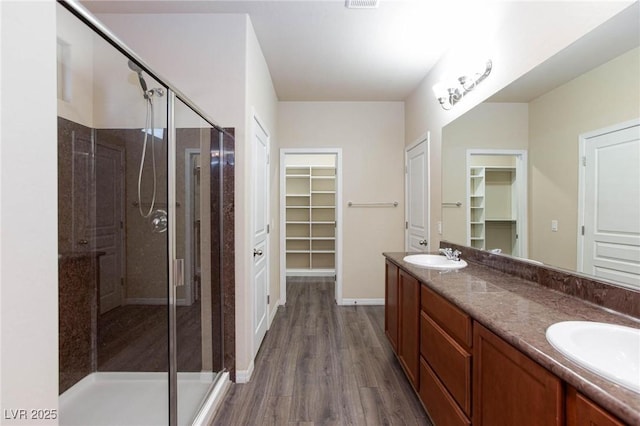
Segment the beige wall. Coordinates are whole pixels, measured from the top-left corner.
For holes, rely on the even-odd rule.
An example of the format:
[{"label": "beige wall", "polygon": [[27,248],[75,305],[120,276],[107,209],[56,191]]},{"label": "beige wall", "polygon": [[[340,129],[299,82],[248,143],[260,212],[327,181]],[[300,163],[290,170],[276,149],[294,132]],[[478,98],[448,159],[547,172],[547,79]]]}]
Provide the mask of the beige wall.
[{"label": "beige wall", "polygon": [[69,62],[64,65],[67,75],[66,82],[69,87],[70,100],[57,100],[59,116],[91,128],[95,127],[93,113],[93,75],[94,39],[87,27],[68,11],[61,6],[57,6],[57,18],[58,38],[66,45],[69,52],[68,58]]},{"label": "beige wall", "polygon": [[468,149],[527,149],[528,143],[528,104],[514,103],[483,103],[443,128],[442,133],[443,144],[442,151],[442,186],[443,202],[463,202],[461,207],[442,207],[443,235],[441,239],[465,245],[467,244],[467,175],[466,165]]},{"label": "beige wall", "polygon": [[[577,257],[578,161],[578,139],[581,134],[640,117],[640,49],[636,48],[617,58],[532,101],[529,108],[530,180],[530,248],[529,257],[552,265],[575,270]],[[551,220],[558,220],[558,232],[551,232]]]},{"label": "beige wall", "polygon": [[[402,102],[280,102],[278,116],[280,148],[342,148],[343,197],[341,206],[343,213],[343,299],[375,299],[384,297],[384,262],[381,253],[385,251],[402,251],[404,246],[404,108]],[[400,205],[396,208],[347,208],[347,202],[399,201]]]},{"label": "beige wall", "polygon": [[[485,40],[481,46],[474,45],[473,40],[467,40],[467,44],[451,50],[435,65],[415,91],[405,99],[405,144],[409,145],[430,131],[431,137],[430,165],[431,233],[430,247],[437,247],[441,238],[437,231],[437,225],[441,218],[441,128],[480,103],[574,41],[628,6],[632,1],[611,2],[603,1],[585,2],[502,2],[504,16],[510,17],[490,36],[477,38]],[[467,55],[475,57],[474,50],[483,49],[493,61],[494,68],[490,76],[453,108],[448,111],[442,109],[433,95],[432,86],[445,77],[457,77],[460,72],[456,67]]]}]

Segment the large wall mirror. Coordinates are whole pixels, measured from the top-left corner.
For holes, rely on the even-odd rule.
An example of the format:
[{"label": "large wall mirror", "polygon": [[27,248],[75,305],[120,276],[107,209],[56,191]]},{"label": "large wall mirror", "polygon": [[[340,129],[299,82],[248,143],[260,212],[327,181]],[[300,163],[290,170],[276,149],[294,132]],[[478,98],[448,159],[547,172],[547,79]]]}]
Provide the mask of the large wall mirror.
[{"label": "large wall mirror", "polygon": [[443,240],[487,250],[493,250],[552,266],[597,276],[628,287],[640,287],[640,5],[635,3],[484,102],[444,127],[442,148]]}]

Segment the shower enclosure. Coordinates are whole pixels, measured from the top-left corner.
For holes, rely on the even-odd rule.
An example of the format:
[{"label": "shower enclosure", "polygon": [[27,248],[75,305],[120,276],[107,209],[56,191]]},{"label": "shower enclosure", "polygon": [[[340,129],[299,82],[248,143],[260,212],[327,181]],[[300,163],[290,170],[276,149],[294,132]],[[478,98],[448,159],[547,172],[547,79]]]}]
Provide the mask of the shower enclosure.
[{"label": "shower enclosure", "polygon": [[214,125],[187,98],[157,76],[146,64],[77,5],[58,2],[58,190],[59,264],[59,354],[60,424],[95,425],[182,425],[203,423],[221,382],[227,381],[224,361],[223,270],[223,241],[233,229],[223,221],[223,210],[229,212],[229,192],[225,180],[233,176],[232,134]]}]

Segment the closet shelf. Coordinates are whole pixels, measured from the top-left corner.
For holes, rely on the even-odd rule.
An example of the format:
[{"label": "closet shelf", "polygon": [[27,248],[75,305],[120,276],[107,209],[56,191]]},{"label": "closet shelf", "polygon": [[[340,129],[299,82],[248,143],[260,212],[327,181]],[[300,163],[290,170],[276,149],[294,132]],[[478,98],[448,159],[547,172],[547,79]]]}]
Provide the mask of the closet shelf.
[{"label": "closet shelf", "polygon": [[[315,273],[335,270],[335,235],[336,185],[335,166],[292,165],[285,168],[285,208],[286,214],[285,221],[287,225],[285,239],[287,246],[285,252],[287,257],[286,266],[288,273],[307,271]],[[298,200],[294,197],[305,197]]]}]

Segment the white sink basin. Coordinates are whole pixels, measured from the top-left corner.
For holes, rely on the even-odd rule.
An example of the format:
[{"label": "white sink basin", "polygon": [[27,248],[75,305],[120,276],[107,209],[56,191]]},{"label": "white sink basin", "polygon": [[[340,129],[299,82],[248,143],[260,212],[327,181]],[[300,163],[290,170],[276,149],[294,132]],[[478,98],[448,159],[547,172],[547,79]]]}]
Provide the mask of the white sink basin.
[{"label": "white sink basin", "polygon": [[640,329],[610,324],[584,321],[566,321],[551,325],[546,332],[546,337],[552,346],[575,363],[620,385],[635,392],[640,393]]},{"label": "white sink basin", "polygon": [[463,260],[456,261],[447,259],[444,255],[422,254],[417,254],[415,255],[408,255],[403,258],[404,261],[420,267],[432,269],[445,270],[460,269],[466,267],[468,263]]}]

